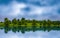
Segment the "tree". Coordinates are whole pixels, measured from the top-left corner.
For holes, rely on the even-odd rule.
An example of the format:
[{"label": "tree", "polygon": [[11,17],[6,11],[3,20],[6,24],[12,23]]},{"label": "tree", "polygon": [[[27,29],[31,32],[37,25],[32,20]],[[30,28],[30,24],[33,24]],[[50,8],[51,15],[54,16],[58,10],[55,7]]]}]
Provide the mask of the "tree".
[{"label": "tree", "polygon": [[12,21],[13,24],[17,24],[17,21],[15,17]]},{"label": "tree", "polygon": [[51,25],[51,21],[48,19],[47,23],[48,21],[48,25]]},{"label": "tree", "polygon": [[33,18],[32,23],[32,27],[34,33],[36,29],[36,25],[37,25],[35,20]]},{"label": "tree", "polygon": [[5,18],[4,21],[5,27],[4,25],[5,33],[7,33],[9,29],[9,24],[12,22],[7,18]]},{"label": "tree", "polygon": [[44,32],[46,29],[47,25],[46,24],[46,20],[44,20],[42,21],[43,27],[42,25]]},{"label": "tree", "polygon": [[46,25],[46,20],[43,20],[43,25]]},{"label": "tree", "polygon": [[21,24],[25,25],[25,18],[22,18],[21,20]]},{"label": "tree", "polygon": [[48,26],[47,27],[49,30],[51,27],[51,22],[48,18],[47,23]]},{"label": "tree", "polygon": [[4,19],[4,24],[7,25],[11,24],[10,23],[10,20],[7,18]]},{"label": "tree", "polygon": [[20,19],[23,20],[25,20],[25,18]]},{"label": "tree", "polygon": [[21,21],[18,19],[17,21],[18,25],[21,25]]}]

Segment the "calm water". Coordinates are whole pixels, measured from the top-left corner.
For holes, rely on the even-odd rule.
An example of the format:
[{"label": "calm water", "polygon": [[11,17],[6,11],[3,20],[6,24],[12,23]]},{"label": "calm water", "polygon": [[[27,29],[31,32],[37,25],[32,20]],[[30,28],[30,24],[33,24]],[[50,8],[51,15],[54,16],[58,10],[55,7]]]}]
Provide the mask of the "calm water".
[{"label": "calm water", "polygon": [[34,32],[30,31],[31,32],[27,32],[24,34],[20,33],[22,32],[17,32],[15,33],[11,31],[7,32],[9,33],[4,33],[4,30],[0,30],[0,38],[60,38],[60,31],[49,31],[51,32],[44,31],[46,32],[42,31],[38,31]]}]

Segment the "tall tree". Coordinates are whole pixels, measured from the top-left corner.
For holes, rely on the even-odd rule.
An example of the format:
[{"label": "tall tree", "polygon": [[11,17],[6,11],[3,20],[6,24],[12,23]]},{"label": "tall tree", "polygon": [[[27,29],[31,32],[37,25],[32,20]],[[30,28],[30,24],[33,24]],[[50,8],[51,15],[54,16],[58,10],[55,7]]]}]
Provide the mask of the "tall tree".
[{"label": "tall tree", "polygon": [[17,24],[17,21],[15,17],[12,21],[13,24]]},{"label": "tall tree", "polygon": [[43,27],[45,31],[46,25],[46,20],[41,21],[43,22]]},{"label": "tall tree", "polygon": [[18,25],[21,25],[21,22],[19,18],[17,21]]},{"label": "tall tree", "polygon": [[51,25],[51,22],[48,18],[47,23],[49,25]]},{"label": "tall tree", "polygon": [[25,25],[25,18],[22,18],[21,20],[21,24]]},{"label": "tall tree", "polygon": [[10,23],[10,20],[7,18],[4,19],[4,24],[7,25],[11,24]]},{"label": "tall tree", "polygon": [[32,27],[34,33],[36,29],[36,25],[37,25],[35,20],[33,18],[32,23]]}]

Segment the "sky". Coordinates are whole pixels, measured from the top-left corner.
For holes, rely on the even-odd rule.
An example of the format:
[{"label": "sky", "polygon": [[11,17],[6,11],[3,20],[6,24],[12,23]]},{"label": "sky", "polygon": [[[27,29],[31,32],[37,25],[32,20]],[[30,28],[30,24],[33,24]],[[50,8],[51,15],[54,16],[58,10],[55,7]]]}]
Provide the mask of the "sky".
[{"label": "sky", "polygon": [[19,19],[23,17],[27,19],[31,19],[42,20],[48,20],[46,19],[55,20],[60,20],[60,0],[0,0],[0,21],[1,21],[5,20],[3,19],[7,17],[8,18],[11,20],[14,18],[18,18],[16,19],[20,18]]},{"label": "sky", "polygon": [[24,34],[20,33],[22,32],[17,32],[15,33],[11,31],[10,31],[6,34],[5,35],[4,30],[0,30],[0,38],[60,38],[60,31],[51,31],[49,32],[45,31],[47,32],[42,31],[38,31],[34,32],[30,31],[31,32],[27,32]]}]

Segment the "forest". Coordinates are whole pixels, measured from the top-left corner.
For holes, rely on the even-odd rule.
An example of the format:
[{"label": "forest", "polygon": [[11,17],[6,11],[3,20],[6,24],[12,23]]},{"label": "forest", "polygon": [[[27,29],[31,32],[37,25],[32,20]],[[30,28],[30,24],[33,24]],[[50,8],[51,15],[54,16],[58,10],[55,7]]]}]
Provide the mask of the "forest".
[{"label": "forest", "polygon": [[26,31],[30,32],[28,31],[33,31],[34,32],[38,30],[39,32],[39,30],[44,31],[48,31],[48,32],[52,30],[58,30],[56,31],[60,30],[60,21],[52,21],[48,19],[49,20],[37,20],[33,19],[31,20],[23,18],[19,19],[13,18],[15,19],[9,20],[8,18],[4,18],[4,21],[2,22],[0,22],[0,28],[1,30],[4,29],[4,32],[7,33],[9,32],[7,31],[11,31],[11,30],[16,33],[16,32],[20,32],[25,33]]}]

